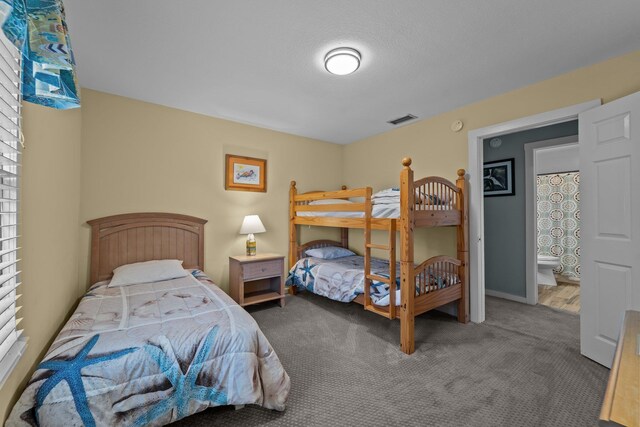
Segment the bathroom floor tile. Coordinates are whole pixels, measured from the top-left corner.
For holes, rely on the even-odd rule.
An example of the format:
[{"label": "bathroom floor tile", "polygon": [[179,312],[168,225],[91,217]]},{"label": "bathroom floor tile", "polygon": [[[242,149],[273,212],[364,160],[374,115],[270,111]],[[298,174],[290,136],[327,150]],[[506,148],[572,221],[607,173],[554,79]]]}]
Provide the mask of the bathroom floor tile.
[{"label": "bathroom floor tile", "polygon": [[559,282],[558,286],[540,285],[538,287],[538,302],[543,305],[576,313],[580,313],[580,288],[578,285],[570,284],[565,284],[565,282]]}]

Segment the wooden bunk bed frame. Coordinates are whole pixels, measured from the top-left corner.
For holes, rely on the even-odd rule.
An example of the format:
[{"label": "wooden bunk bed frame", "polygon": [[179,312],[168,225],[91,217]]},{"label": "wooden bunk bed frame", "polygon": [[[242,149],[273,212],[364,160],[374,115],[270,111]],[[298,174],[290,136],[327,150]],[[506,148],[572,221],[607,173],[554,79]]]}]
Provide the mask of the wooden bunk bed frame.
[{"label": "wooden bunk bed frame", "polygon": [[[354,300],[367,310],[391,319],[399,318],[401,323],[401,350],[409,355],[415,351],[414,332],[414,317],[421,314],[454,301],[458,303],[458,322],[469,323],[468,211],[465,169],[457,170],[458,177],[455,185],[443,177],[427,177],[415,181],[410,158],[404,158],[400,179],[400,218],[372,218],[372,187],[348,189],[344,186],[338,191],[313,191],[298,195],[295,181],[291,181],[289,203],[289,268],[293,267],[308,249],[329,246],[339,246],[348,248],[348,228],[364,229],[364,270],[365,274],[364,293]],[[457,258],[446,256],[435,256],[414,267],[414,228],[419,227],[437,227],[454,225],[457,229]],[[318,240],[298,245],[297,225],[336,227],[341,229],[341,241]],[[389,279],[370,274],[371,249],[388,251],[389,267]],[[372,280],[390,284],[389,306],[384,307],[373,304],[370,297],[370,285]],[[401,304],[396,307],[396,232],[400,232],[400,274]],[[355,218],[320,216],[311,216],[313,212],[363,212],[363,216]],[[388,245],[371,244],[371,233],[372,229],[388,231]],[[327,199],[344,199],[364,197],[364,202],[310,205],[312,201]],[[430,280],[430,274],[441,277],[459,277],[457,283],[435,286]],[[299,216],[298,212],[306,212],[305,216]],[[290,290],[295,294],[295,286]]]}]

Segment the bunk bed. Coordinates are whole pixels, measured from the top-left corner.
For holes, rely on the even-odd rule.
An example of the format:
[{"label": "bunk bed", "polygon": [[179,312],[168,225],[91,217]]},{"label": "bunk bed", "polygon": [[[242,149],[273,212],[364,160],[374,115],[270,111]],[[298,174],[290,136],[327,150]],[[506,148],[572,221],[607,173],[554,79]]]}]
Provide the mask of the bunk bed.
[{"label": "bunk bed", "polygon": [[[400,178],[399,205],[396,216],[378,217],[372,201],[372,187],[349,189],[343,186],[339,191],[316,191],[298,194],[295,181],[291,181],[289,203],[289,269],[293,268],[309,249],[333,246],[348,248],[348,229],[362,229],[364,234],[364,280],[363,293],[352,301],[363,304],[364,309],[390,319],[400,319],[400,334],[401,350],[408,355],[414,352],[414,320],[415,316],[456,301],[458,322],[465,323],[469,321],[468,276],[468,216],[467,193],[464,168],[457,171],[458,177],[455,185],[443,177],[428,177],[415,180],[410,158],[404,158]],[[414,262],[414,229],[420,227],[438,227],[453,226],[457,228],[457,257],[435,256],[417,265]],[[298,245],[298,226],[340,227],[341,241],[318,240]],[[388,252],[388,275],[371,274],[372,249]],[[371,297],[371,286],[372,282],[385,283],[389,289],[389,304],[385,306],[375,304]],[[396,232],[400,232],[399,293],[399,305],[394,304],[396,297]],[[371,243],[372,230],[385,230],[388,234],[387,245]],[[456,280],[433,281],[439,277],[454,277]],[[290,289],[295,295],[295,287],[291,285]]]}]

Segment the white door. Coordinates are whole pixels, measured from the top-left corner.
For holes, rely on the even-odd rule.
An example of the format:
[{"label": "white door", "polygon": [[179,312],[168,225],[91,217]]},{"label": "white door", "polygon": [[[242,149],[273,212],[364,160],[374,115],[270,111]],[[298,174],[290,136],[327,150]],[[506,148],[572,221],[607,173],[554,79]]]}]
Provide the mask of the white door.
[{"label": "white door", "polygon": [[611,366],[624,310],[640,309],[640,92],[579,114],[581,210],[581,353],[607,367]]}]

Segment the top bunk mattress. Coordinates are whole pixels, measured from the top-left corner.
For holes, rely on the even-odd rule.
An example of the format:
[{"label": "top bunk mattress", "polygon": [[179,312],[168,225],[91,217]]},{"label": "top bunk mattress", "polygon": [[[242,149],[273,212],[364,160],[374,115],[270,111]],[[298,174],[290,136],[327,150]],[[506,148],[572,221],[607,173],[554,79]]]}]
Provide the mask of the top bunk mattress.
[{"label": "top bunk mattress", "polygon": [[[372,203],[372,218],[399,218],[401,213],[400,200],[400,189],[392,188],[380,191],[372,195],[371,199]],[[443,211],[455,209],[451,199],[445,199],[441,196],[427,194],[416,191],[416,203],[420,206],[417,210],[422,211],[429,210]],[[356,211],[298,211],[296,216],[307,217],[329,217],[352,218],[364,218],[364,212]],[[309,206],[340,204],[344,204],[355,203],[351,200],[333,199],[310,201]]]},{"label": "top bunk mattress", "polygon": [[[343,212],[320,211],[302,211],[297,213],[298,216],[309,217],[331,217],[354,218],[364,218],[364,212],[342,211]],[[372,218],[400,218],[400,203],[395,204],[390,204],[372,205]]]}]

